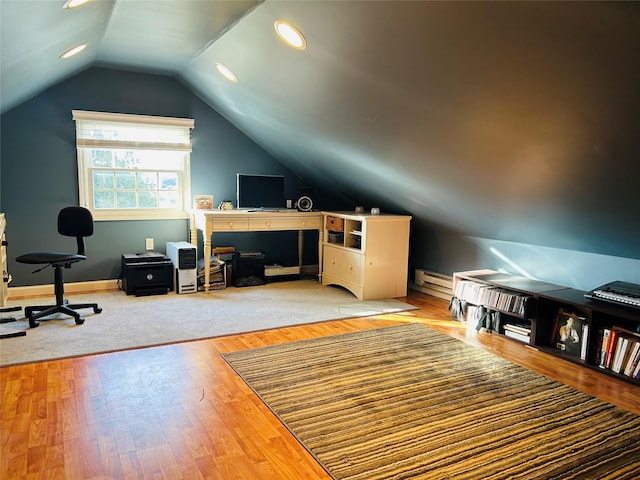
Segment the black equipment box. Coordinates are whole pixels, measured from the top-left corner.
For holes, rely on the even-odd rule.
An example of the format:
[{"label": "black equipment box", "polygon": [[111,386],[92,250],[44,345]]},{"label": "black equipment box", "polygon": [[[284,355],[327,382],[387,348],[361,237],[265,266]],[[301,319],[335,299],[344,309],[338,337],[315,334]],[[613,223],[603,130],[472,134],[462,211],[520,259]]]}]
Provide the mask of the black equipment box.
[{"label": "black equipment box", "polygon": [[138,296],[149,295],[166,294],[173,289],[173,273],[174,269],[172,261],[166,256],[157,252],[144,252],[146,253],[128,254],[122,254],[121,265],[121,269],[122,289],[129,295],[134,295]]},{"label": "black equipment box", "polygon": [[235,287],[241,287],[261,285],[265,285],[265,254],[262,252],[235,252],[233,263],[233,283]]}]

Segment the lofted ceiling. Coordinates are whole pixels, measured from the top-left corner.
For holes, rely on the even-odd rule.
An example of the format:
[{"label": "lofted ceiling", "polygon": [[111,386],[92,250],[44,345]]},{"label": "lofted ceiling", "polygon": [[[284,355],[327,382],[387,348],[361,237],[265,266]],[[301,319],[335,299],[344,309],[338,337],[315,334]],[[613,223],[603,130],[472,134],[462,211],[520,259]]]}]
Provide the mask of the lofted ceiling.
[{"label": "lofted ceiling", "polygon": [[[92,65],[105,65],[136,70],[179,76],[191,61],[200,55],[246,14],[260,2],[247,0],[219,1],[193,0],[94,0],[74,8],[63,8],[66,0],[0,0],[1,42],[1,66],[0,103],[3,112],[57,82]],[[70,48],[86,42],[90,45],[80,55],[61,61],[58,57]]]},{"label": "lofted ceiling", "polygon": [[[91,66],[106,66],[175,76],[251,138],[312,185],[331,185],[368,207],[374,204],[413,214],[417,222],[456,230],[468,235],[639,258],[638,179],[640,175],[640,2],[487,2],[317,1],[95,0],[75,9],[62,9],[63,0],[0,0],[2,73],[0,97],[2,113],[59,81]],[[305,51],[292,50],[277,38],[272,25],[276,19],[289,20],[303,32],[309,45]],[[236,85],[224,79],[214,69],[216,61],[231,67],[240,79]],[[69,47],[87,41],[90,47],[77,56],[62,62],[57,57]]]}]

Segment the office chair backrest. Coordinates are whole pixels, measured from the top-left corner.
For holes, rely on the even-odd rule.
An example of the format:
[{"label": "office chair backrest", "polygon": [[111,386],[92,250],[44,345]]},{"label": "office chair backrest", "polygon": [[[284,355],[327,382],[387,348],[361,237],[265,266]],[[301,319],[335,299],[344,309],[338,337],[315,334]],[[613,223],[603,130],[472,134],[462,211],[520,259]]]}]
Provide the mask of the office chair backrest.
[{"label": "office chair backrest", "polygon": [[76,237],[78,250],[77,252],[80,256],[85,254],[85,249],[84,238],[93,235],[93,218],[91,213],[87,208],[73,206],[64,208],[59,212],[58,219],[58,232],[62,235]]}]

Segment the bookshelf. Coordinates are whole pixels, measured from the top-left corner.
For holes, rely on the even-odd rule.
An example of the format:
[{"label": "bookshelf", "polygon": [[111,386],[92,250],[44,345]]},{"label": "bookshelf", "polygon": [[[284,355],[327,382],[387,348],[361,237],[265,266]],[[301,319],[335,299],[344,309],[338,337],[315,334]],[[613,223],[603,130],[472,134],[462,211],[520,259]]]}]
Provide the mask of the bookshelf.
[{"label": "bookshelf", "polygon": [[465,320],[471,328],[486,329],[531,347],[636,384],[640,384],[640,311],[632,307],[601,302],[583,297],[587,292],[537,280],[486,270],[454,273],[453,296],[465,302]]}]

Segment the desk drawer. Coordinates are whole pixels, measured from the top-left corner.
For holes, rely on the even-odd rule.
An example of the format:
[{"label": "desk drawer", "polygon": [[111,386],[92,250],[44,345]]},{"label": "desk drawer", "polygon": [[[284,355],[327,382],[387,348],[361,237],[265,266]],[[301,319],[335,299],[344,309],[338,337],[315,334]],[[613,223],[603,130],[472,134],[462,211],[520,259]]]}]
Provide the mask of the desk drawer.
[{"label": "desk drawer", "polygon": [[281,218],[276,218],[272,217],[266,218],[248,218],[249,230],[253,231],[276,230],[297,230],[320,229],[321,225],[321,217],[292,217],[284,216]]},{"label": "desk drawer", "polygon": [[248,231],[248,218],[242,218],[234,217],[232,218],[209,218],[209,223],[210,231],[214,232],[229,231]]},{"label": "desk drawer", "polygon": [[339,217],[326,216],[326,230],[334,232],[344,232],[344,219]]},{"label": "desk drawer", "polygon": [[325,246],[323,262],[324,267],[323,272],[334,276],[356,285],[361,285],[362,279],[362,274],[363,256],[359,252]]}]

